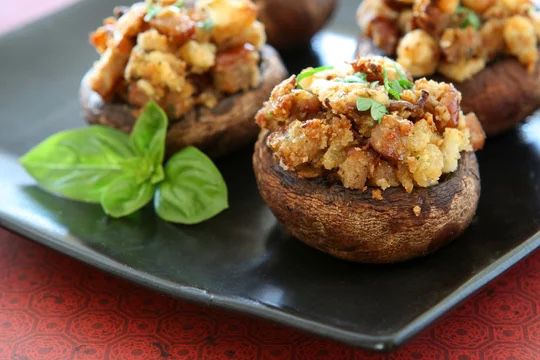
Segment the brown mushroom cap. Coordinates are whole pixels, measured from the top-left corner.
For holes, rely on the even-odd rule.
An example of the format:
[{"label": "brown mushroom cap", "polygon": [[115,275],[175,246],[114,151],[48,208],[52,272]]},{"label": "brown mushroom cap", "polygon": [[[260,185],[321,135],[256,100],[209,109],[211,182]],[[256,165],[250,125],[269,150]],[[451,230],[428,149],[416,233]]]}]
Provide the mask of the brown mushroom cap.
[{"label": "brown mushroom cap", "polygon": [[[267,131],[262,131],[259,137],[253,157],[253,164],[257,182],[261,195],[274,214],[290,233],[308,245],[339,258],[364,263],[391,263],[403,261],[428,254],[455,238],[467,228],[475,213],[480,194],[480,181],[477,161],[474,152],[463,153],[457,170],[445,178],[440,184],[427,188],[415,188],[411,194],[399,187],[387,189],[383,194],[383,200],[372,200],[371,190],[365,192],[347,189],[338,184],[331,184],[321,179],[310,180],[297,177],[294,173],[283,170],[275,160],[266,143]],[[413,211],[414,206],[419,206],[421,210],[418,216]]]},{"label": "brown mushroom cap", "polygon": [[[462,107],[465,112],[475,112],[488,136],[494,136],[512,128],[532,114],[540,105],[540,63],[536,68],[534,73],[530,73],[517,59],[506,57],[497,60],[489,65],[483,70],[470,79],[460,83],[455,83],[456,88],[462,93]],[[442,77],[443,81],[449,82],[452,81]]]},{"label": "brown mushroom cap", "polygon": [[[504,57],[496,60],[470,79],[460,83],[453,81],[438,74],[433,78],[438,81],[453,82],[456,87],[462,94],[462,101],[461,106],[465,114],[474,111],[488,136],[494,136],[512,128],[532,114],[540,105],[540,64],[538,64],[534,73],[529,73],[526,68],[516,59],[512,57]],[[370,39],[360,35],[356,54],[360,56],[377,54],[382,55],[381,50],[376,48]]]},{"label": "brown mushroom cap", "polygon": [[[261,50],[261,84],[256,88],[245,92],[234,94],[223,99],[212,109],[197,107],[180,119],[171,119],[167,137],[167,152],[171,154],[188,145],[194,145],[209,155],[215,157],[228,153],[249,143],[255,139],[258,130],[253,120],[256,113],[268,97],[274,86],[284,79],[287,73],[277,52],[271,46],[264,46]],[[110,126],[129,133],[136,119],[137,108],[127,104],[106,102],[100,95],[91,89],[88,83],[89,71],[84,77],[81,83],[80,96],[85,118],[89,123]]]}]

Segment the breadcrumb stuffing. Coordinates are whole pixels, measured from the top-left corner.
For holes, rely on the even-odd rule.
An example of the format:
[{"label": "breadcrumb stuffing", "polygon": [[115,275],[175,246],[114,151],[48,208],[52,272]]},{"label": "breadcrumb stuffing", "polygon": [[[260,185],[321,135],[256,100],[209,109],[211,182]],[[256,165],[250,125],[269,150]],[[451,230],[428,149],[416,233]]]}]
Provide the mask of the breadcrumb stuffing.
[{"label": "breadcrumb stuffing", "polygon": [[339,67],[315,69],[308,69],[309,75],[292,76],[274,88],[270,97],[256,116],[256,122],[262,128],[270,131],[266,143],[283,169],[293,172],[304,178],[326,178],[333,183],[337,181],[347,188],[362,191],[367,187],[385,190],[389,188],[401,186],[408,192],[412,192],[415,186],[426,187],[437,185],[442,176],[457,171],[462,152],[476,150],[482,147],[485,135],[477,118],[472,115],[465,116],[460,108],[461,94],[452,84],[423,79],[411,81],[398,63],[384,57],[365,57]]},{"label": "breadcrumb stuffing", "polygon": [[[538,45],[540,37],[540,13],[532,0],[444,0],[437,1],[419,0],[396,1],[379,0],[364,0],[357,11],[357,21],[364,35],[388,55],[397,58],[398,62],[416,77],[428,76],[437,72],[457,82],[465,81],[481,71],[499,55],[513,56],[532,73],[535,69],[539,60]],[[390,9],[387,5],[391,3],[396,4]]]},{"label": "breadcrumb stuffing", "polygon": [[110,16],[90,37],[90,42],[102,56],[94,66],[89,82],[92,89],[107,100],[120,100],[140,109],[150,100],[156,101],[171,118],[178,119],[197,106],[213,107],[223,98],[231,94],[256,88],[261,81],[259,51],[267,41],[264,26],[256,20],[257,8],[251,0],[202,0],[181,2],[168,0],[153,0],[134,4],[116,18]]}]

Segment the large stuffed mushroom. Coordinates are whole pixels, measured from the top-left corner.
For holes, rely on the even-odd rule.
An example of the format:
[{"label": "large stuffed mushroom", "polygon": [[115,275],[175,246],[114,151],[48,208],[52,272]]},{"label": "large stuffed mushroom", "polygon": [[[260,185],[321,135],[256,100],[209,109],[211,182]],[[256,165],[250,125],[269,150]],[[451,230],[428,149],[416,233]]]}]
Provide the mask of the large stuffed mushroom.
[{"label": "large stuffed mushroom", "polygon": [[104,20],[104,24],[91,34],[90,40],[101,56],[84,77],[81,84],[81,103],[88,122],[110,126],[126,131],[130,130],[144,105],[152,99],[166,111],[171,123],[167,137],[167,152],[172,153],[188,145],[195,145],[212,156],[220,156],[256,139],[257,128],[251,120],[274,86],[286,76],[286,71],[276,51],[266,44],[264,26],[256,20],[257,14],[256,6],[249,0],[203,0],[182,2],[166,0],[158,0],[115,9],[115,16]]},{"label": "large stuffed mushroom", "polygon": [[358,50],[359,55],[378,53],[393,57],[415,77],[431,76],[435,79],[453,82],[463,95],[462,107],[466,111],[475,112],[488,135],[495,135],[515,126],[540,107],[540,70],[538,66],[538,39],[540,35],[540,16],[535,10],[533,2],[528,0],[363,0],[357,12],[358,22],[362,30]]},{"label": "large stuffed mushroom", "polygon": [[346,260],[369,263],[389,263],[407,260],[428,254],[456,237],[467,228],[475,213],[480,193],[480,180],[478,166],[474,152],[483,146],[485,135],[475,115],[463,113],[460,106],[462,96],[453,85],[424,79],[413,82],[400,65],[384,57],[365,57],[339,67],[325,67],[307,70],[284,81],[274,89],[270,98],[255,117],[262,130],[255,148],[253,164],[260,193],[277,218],[291,234],[307,244],[332,255]]}]

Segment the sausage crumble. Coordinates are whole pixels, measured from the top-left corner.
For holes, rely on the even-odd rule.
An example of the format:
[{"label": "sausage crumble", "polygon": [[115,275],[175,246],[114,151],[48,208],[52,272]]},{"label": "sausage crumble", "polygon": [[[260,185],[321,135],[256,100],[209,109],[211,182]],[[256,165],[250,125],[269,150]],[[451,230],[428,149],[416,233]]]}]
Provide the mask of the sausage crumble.
[{"label": "sausage crumble", "polygon": [[115,12],[116,16],[105,19],[103,25],[90,35],[90,42],[102,56],[94,65],[89,80],[91,88],[108,101],[120,101],[141,109],[150,99],[156,101],[171,118],[178,119],[198,105],[213,108],[224,96],[257,87],[260,81],[259,51],[266,41],[264,26],[256,20],[257,10],[251,0],[156,0],[135,4],[127,8],[120,8]]},{"label": "sausage crumble", "polygon": [[256,116],[257,125],[269,132],[266,142],[282,168],[295,173],[301,178],[316,178],[323,177],[340,183],[347,188],[365,191],[368,186],[383,190],[392,187],[401,186],[409,193],[415,186],[426,187],[436,185],[443,175],[457,170],[461,152],[481,149],[485,138],[482,128],[474,114],[464,115],[460,107],[461,95],[452,84],[423,79],[413,82],[400,65],[390,59],[381,57],[365,57],[338,67],[324,67],[305,70],[297,76],[292,76],[275,87],[270,97]]}]

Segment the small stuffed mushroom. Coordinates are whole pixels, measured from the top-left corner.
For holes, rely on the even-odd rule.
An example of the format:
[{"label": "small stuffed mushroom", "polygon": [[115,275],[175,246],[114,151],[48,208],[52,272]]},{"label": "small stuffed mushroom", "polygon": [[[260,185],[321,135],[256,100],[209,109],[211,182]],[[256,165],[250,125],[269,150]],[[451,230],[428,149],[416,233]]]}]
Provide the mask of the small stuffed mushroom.
[{"label": "small stuffed mushroom", "polygon": [[438,80],[452,82],[463,95],[462,109],[475,113],[489,136],[495,135],[511,128],[525,119],[540,106],[540,71],[538,67],[538,39],[540,35],[540,16],[535,10],[533,2],[529,0],[484,0],[480,1],[462,0],[435,1],[419,0],[364,0],[358,8],[357,18],[362,31],[358,44],[358,55],[381,54],[393,57],[415,77],[430,76]]},{"label": "small stuffed mushroom", "polygon": [[87,121],[129,131],[141,110],[149,100],[156,101],[169,116],[170,122],[167,138],[167,150],[170,154],[188,145],[193,145],[215,157],[232,151],[255,140],[257,131],[252,119],[275,85],[285,78],[286,71],[277,52],[265,43],[266,37],[263,25],[256,20],[257,13],[256,6],[249,0],[204,0],[180,2],[165,0],[158,0],[115,9],[115,16],[105,19],[103,25],[90,35],[90,41],[102,56],[82,79],[80,93],[81,103]]},{"label": "small stuffed mushroom", "polygon": [[287,50],[294,47],[308,44],[314,34],[318,32],[326,23],[333,13],[338,0],[254,0],[259,9],[259,20],[264,23],[268,38],[268,42],[279,49]]},{"label": "small stuffed mushroom", "polygon": [[387,58],[373,56],[361,58],[339,67],[326,67],[305,70],[297,76],[292,76],[278,85],[255,119],[262,129],[255,147],[253,164],[260,193],[274,214],[290,233],[308,245],[342,259],[367,263],[393,263],[429,254],[456,237],[466,229],[474,216],[480,194],[479,170],[474,151],[483,147],[485,135],[474,113],[464,115],[460,107],[461,95],[451,84],[422,79],[413,82],[400,65]]}]

